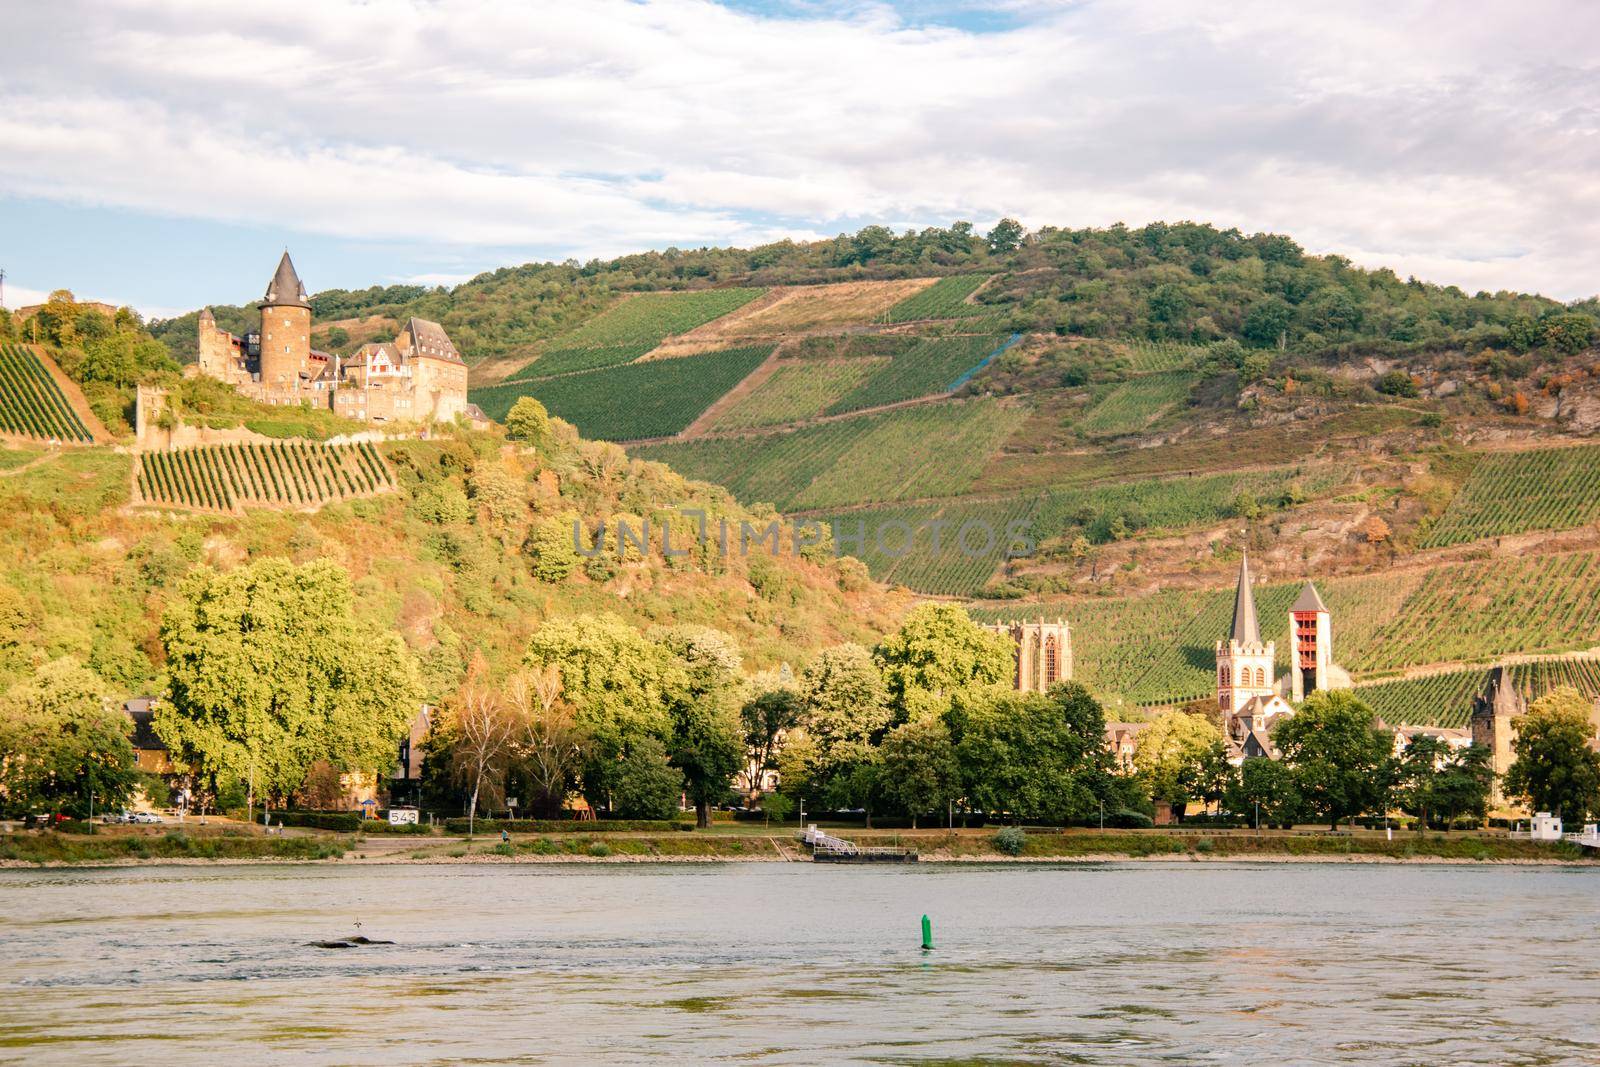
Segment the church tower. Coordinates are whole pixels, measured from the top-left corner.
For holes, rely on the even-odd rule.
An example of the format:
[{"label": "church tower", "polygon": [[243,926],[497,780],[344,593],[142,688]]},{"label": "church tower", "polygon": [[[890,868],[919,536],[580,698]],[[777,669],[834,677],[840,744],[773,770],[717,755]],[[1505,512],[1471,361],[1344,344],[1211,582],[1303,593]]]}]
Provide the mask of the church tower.
[{"label": "church tower", "polygon": [[1333,665],[1331,629],[1331,615],[1312,582],[1308,580],[1289,611],[1290,630],[1293,644],[1290,673],[1292,701],[1299,703],[1311,692],[1330,688],[1330,669]]},{"label": "church tower", "polygon": [[1274,694],[1274,674],[1275,642],[1262,642],[1258,623],[1246,553],[1241,561],[1231,632],[1228,641],[1219,641],[1216,646],[1218,703],[1225,720],[1239,711],[1241,707],[1254,697],[1271,698]]},{"label": "church tower", "polygon": [[302,375],[309,377],[313,373],[310,355],[311,310],[305,290],[286,250],[261,302],[260,379],[263,389],[269,393],[278,389],[295,390]]}]

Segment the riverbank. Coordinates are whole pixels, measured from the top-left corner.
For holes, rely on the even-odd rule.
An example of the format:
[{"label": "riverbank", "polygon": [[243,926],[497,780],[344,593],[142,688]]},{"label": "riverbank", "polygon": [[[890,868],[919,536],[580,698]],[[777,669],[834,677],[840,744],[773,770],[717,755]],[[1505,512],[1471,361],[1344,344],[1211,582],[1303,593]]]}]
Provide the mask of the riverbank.
[{"label": "riverbank", "polygon": [[[514,836],[511,841],[438,837],[405,838],[305,832],[297,836],[233,835],[196,836],[181,831],[135,837],[66,834],[53,832],[0,835],[0,867],[80,867],[173,863],[196,864],[318,862],[348,864],[809,862],[809,857],[786,833],[720,832],[715,830],[668,834],[574,833]],[[1600,856],[1573,845],[1539,843],[1496,835],[1458,834],[1402,835],[1256,834],[1245,832],[1078,831],[1029,833],[1018,855],[1000,851],[991,831],[852,834],[865,843],[895,843],[918,852],[922,863],[1085,863],[1162,860],[1329,863],[1546,864],[1600,867]]]}]

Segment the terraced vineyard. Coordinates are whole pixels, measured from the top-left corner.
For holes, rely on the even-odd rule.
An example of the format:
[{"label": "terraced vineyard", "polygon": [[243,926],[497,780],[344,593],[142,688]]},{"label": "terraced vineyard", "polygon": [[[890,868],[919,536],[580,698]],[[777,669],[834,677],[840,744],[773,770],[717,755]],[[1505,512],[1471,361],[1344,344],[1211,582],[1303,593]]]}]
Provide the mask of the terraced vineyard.
[{"label": "terraced vineyard", "polygon": [[1265,471],[1140,480],[1082,488],[1050,491],[1034,516],[1033,530],[1040,542],[1059,535],[1065,529],[1085,526],[1096,540],[1110,536],[1110,524],[1120,516],[1131,529],[1171,530],[1233,518],[1248,501],[1269,508],[1288,500],[1310,499],[1326,495],[1349,479],[1351,471],[1341,464],[1324,463]]},{"label": "terraced vineyard", "polygon": [[1470,720],[1472,699],[1487,685],[1488,673],[1483,667],[1382,682],[1358,687],[1354,693],[1391,727],[1406,725],[1433,725],[1457,729],[1466,727]]},{"label": "terraced vineyard", "polygon": [[731,312],[762,295],[766,290],[758,288],[730,288],[689,292],[643,293],[624,298],[581,326],[557,339],[552,348],[559,351],[657,344],[667,337],[686,332]]},{"label": "terraced vineyard", "polygon": [[1193,375],[1175,372],[1150,375],[1129,380],[1116,386],[1077,421],[1077,428],[1086,434],[1112,436],[1139,432],[1186,398],[1194,381]]},{"label": "terraced vineyard", "polygon": [[869,357],[837,361],[807,360],[779,363],[773,375],[736,404],[724,412],[711,428],[717,431],[733,430],[774,426],[801,421],[820,415],[831,403],[856,388],[889,362],[888,357]]},{"label": "terraced vineyard", "polygon": [[506,383],[471,392],[471,397],[491,419],[503,420],[517,399],[526,395],[538,398],[553,414],[575,424],[584,437],[616,441],[668,436],[683,430],[732,387],[753,371],[772,352],[769,345],[648,361],[554,378]]},{"label": "terraced vineyard", "polygon": [[864,382],[828,407],[828,414],[840,414],[946,392],[954,388],[958,380],[1004,343],[1005,337],[990,335],[917,339]]},{"label": "terraced vineyard", "polygon": [[22,345],[0,342],[0,432],[38,439],[82,443],[92,443],[92,434],[79,417],[55,380],[35,353]]},{"label": "terraced vineyard", "polygon": [[605,347],[557,349],[545,353],[510,376],[507,381],[527,380],[630,363],[647,353],[656,346],[654,342],[647,341],[639,344]]},{"label": "terraced vineyard", "polygon": [[1493,537],[1544,529],[1563,530],[1600,522],[1600,445],[1568,448],[1489,453],[1479,458],[1468,478],[1424,541],[1424,547],[1439,547]]},{"label": "terraced vineyard", "polygon": [[1034,501],[1025,498],[1000,501],[959,501],[941,504],[861,509],[827,517],[839,551],[863,559],[875,579],[901,584],[919,592],[968,597],[980,592],[1008,554],[1021,554],[1026,546],[1014,536],[1026,530]]},{"label": "terraced vineyard", "polygon": [[[1473,699],[1486,690],[1490,677],[1488,668],[1474,668],[1358,686],[1355,693],[1391,725],[1434,725],[1460,729],[1469,726]],[[1600,660],[1575,656],[1513,664],[1506,668],[1509,684],[1531,703],[1558,686],[1571,686],[1591,700],[1600,698]]]},{"label": "terraced vineyard", "polygon": [[979,289],[992,275],[970,274],[947,277],[896,304],[887,312],[887,321],[896,323],[933,319],[967,318],[994,315],[997,309],[967,302],[967,298]]},{"label": "terraced vineyard", "polygon": [[961,495],[970,488],[990,453],[1012,433],[1023,417],[1021,410],[990,400],[926,405],[824,423],[795,430],[739,440],[737,448],[716,439],[637,446],[629,451],[641,458],[665,462],[687,477],[723,484],[743,503],[767,502],[781,509],[827,510],[855,504]]},{"label": "terraced vineyard", "polygon": [[381,456],[372,444],[340,445],[300,442],[210,445],[165,452],[143,452],[136,461],[136,503],[186,507],[200,510],[233,513],[252,506],[313,507],[344,499],[368,495],[393,488],[393,477]]}]

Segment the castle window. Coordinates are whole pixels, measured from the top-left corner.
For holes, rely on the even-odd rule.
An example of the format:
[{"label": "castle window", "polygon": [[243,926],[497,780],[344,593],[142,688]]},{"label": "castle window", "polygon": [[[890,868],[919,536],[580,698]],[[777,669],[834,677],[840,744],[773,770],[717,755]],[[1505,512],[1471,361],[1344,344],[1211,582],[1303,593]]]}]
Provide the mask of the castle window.
[{"label": "castle window", "polygon": [[1059,664],[1056,638],[1053,635],[1047,638],[1045,646],[1045,677],[1047,683],[1052,683],[1058,679]]},{"label": "castle window", "polygon": [[1219,684],[1224,687],[1231,685],[1231,671],[1230,667],[1226,665],[1222,665],[1219,669]]}]

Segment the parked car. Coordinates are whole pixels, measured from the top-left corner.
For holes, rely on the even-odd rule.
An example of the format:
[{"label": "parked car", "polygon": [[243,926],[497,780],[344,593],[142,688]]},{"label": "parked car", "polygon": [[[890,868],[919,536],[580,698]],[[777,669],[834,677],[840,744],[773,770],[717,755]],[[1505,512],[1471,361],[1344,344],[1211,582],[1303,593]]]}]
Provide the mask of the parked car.
[{"label": "parked car", "polygon": [[132,822],[142,824],[159,824],[164,822],[162,817],[152,812],[137,812],[132,814],[131,819]]}]

